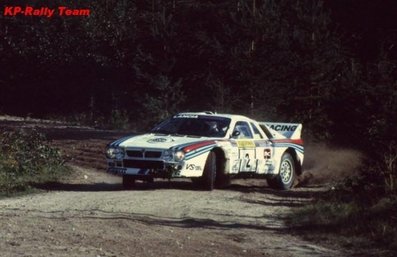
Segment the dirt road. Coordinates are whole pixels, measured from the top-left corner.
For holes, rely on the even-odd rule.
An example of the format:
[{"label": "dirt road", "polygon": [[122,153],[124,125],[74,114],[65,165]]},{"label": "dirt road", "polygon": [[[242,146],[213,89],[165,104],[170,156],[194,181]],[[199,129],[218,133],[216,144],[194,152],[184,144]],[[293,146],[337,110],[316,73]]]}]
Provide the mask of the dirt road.
[{"label": "dirt road", "polygon": [[289,193],[283,193],[264,188],[259,181],[235,181],[230,189],[210,192],[194,190],[189,182],[181,181],[173,182],[159,181],[151,185],[138,185],[138,189],[131,191],[122,190],[119,178],[92,170],[75,167],[77,173],[70,183],[56,186],[46,193],[0,200],[0,242],[1,256],[342,256],[336,249],[325,248],[317,246],[291,235],[290,230],[283,224],[283,218],[290,208],[303,205],[308,202],[318,189],[296,189]]},{"label": "dirt road", "polygon": [[[138,184],[137,189],[130,191],[123,190],[120,183],[122,179],[107,174],[100,170],[102,159],[101,151],[108,140],[119,135],[87,129],[64,127],[52,124],[41,127],[47,133],[69,158],[70,163],[75,171],[74,175],[62,184],[51,185],[42,193],[26,196],[0,200],[0,256],[7,256],[248,256],[344,256],[348,254],[331,246],[321,246],[305,241],[284,224],[285,216],[292,209],[306,204],[325,188],[307,187],[298,188],[288,192],[275,191],[266,187],[266,182],[261,180],[236,180],[229,189],[207,192],[194,188],[190,181],[177,181],[170,183],[161,179],[152,184]],[[17,123],[10,123],[6,126],[22,126]],[[31,123],[23,121],[25,125]]]}]

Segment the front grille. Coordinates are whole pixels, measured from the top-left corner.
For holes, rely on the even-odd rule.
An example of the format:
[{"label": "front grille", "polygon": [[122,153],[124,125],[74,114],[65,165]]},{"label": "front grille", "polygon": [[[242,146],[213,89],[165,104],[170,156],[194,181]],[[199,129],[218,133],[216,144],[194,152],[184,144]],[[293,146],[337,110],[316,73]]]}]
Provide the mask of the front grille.
[{"label": "front grille", "polygon": [[143,158],[143,152],[138,150],[128,150],[126,151],[127,155],[128,156],[130,157]]},{"label": "front grille", "polygon": [[157,161],[139,160],[124,160],[123,163],[125,168],[137,168],[156,169],[162,169],[164,168],[164,164],[163,161]]},{"label": "front grille", "polygon": [[162,153],[161,151],[146,151],[145,154],[145,158],[160,158]]}]

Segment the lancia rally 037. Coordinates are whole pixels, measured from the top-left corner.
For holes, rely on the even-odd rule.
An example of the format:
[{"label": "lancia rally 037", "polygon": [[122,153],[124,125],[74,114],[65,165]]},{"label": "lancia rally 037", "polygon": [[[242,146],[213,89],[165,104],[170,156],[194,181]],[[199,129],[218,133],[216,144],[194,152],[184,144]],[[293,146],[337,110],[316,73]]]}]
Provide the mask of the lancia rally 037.
[{"label": "lancia rally 037", "polygon": [[269,186],[277,189],[288,190],[293,186],[296,176],[301,175],[304,156],[304,149],[301,137],[302,124],[266,122],[259,122],[244,116],[224,114],[217,114],[210,112],[190,112],[177,114],[155,126],[149,133],[122,138],[107,145],[106,150],[106,155],[109,172],[121,175],[123,179],[123,187],[132,188],[136,180],[153,181],[154,178],[190,178],[194,181],[200,183],[206,190],[213,190],[215,186],[221,185],[232,177],[266,177]]}]

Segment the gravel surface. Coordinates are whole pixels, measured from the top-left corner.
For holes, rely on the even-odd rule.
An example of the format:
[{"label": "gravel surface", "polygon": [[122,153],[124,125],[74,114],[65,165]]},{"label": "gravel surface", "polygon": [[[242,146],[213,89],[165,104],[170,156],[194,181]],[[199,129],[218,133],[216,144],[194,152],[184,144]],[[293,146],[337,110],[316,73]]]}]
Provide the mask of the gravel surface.
[{"label": "gravel surface", "polygon": [[45,133],[67,158],[69,163],[75,171],[73,175],[62,183],[46,185],[41,193],[20,197],[0,199],[0,256],[182,256],[321,256],[347,256],[347,254],[333,245],[320,246],[302,239],[294,229],[286,226],[284,222],[287,213],[293,209],[310,203],[315,196],[327,188],[321,187],[300,187],[287,192],[268,189],[265,180],[235,180],[229,188],[210,192],[198,190],[189,180],[171,181],[157,180],[152,184],[140,183],[134,190],[126,191],[121,186],[121,178],[104,173],[103,149],[107,143],[128,133],[100,130],[84,127],[69,126],[62,123],[0,116],[0,127],[7,129],[23,128],[35,128]]},{"label": "gravel surface", "polygon": [[312,200],[312,196],[324,189],[318,188],[305,188],[295,189],[289,192],[281,192],[268,189],[264,181],[252,180],[235,180],[229,189],[208,192],[195,189],[191,183],[185,180],[170,182],[158,179],[154,184],[139,183],[136,190],[124,191],[120,185],[121,179],[95,170],[75,166],[75,175],[63,184],[51,185],[47,192],[14,198],[0,200],[0,242],[1,256],[343,256],[343,253],[335,249],[318,246],[292,235],[289,228],[285,226],[283,221],[286,213],[292,208],[306,204]]}]

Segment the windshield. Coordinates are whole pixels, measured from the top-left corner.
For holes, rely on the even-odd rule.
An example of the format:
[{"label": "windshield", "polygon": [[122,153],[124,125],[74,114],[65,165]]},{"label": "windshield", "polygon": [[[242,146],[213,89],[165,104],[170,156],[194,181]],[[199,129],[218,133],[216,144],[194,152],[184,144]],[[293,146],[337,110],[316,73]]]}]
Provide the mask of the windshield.
[{"label": "windshield", "polygon": [[219,117],[213,117],[198,115],[177,115],[163,122],[150,131],[154,133],[177,135],[199,136],[202,137],[224,137],[228,129],[231,120],[227,118]]}]

